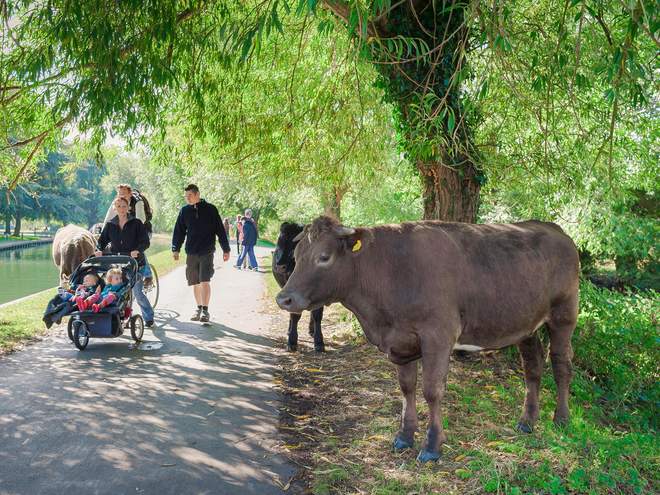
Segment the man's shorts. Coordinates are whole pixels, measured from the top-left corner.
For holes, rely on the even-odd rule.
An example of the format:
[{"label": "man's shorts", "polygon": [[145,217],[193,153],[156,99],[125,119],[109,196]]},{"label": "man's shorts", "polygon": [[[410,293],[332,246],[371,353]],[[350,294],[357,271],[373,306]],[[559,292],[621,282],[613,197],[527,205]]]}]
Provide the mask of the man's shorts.
[{"label": "man's shorts", "polygon": [[187,254],[186,263],[186,277],[189,286],[196,285],[202,282],[209,282],[214,274],[214,254],[212,251],[211,253],[199,255],[195,254]]}]

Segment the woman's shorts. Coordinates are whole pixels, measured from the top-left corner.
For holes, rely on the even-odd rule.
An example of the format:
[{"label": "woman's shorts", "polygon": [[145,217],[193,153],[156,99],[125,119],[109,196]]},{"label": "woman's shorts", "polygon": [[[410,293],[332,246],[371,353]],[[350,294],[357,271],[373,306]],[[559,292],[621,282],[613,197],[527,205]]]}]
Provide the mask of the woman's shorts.
[{"label": "woman's shorts", "polygon": [[186,258],[186,277],[189,286],[196,285],[202,282],[209,282],[214,274],[214,252],[200,255],[192,254],[188,254]]}]

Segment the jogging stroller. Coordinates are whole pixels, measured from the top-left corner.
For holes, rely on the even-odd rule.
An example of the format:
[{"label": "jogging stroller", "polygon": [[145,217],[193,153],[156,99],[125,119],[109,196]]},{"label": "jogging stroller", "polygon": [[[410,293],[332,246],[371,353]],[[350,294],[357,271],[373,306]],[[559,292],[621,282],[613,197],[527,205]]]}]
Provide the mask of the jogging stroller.
[{"label": "jogging stroller", "polygon": [[142,339],[144,331],[144,321],[141,315],[132,315],[132,289],[136,282],[139,275],[137,262],[133,257],[117,255],[106,255],[98,257],[92,256],[81,263],[71,275],[70,280],[72,287],[82,283],[86,274],[94,273],[103,281],[106,272],[112,268],[120,268],[122,272],[124,285],[118,293],[117,301],[95,313],[89,310],[72,312],[68,324],[68,336],[81,351],[87,347],[90,338],[113,338],[122,336],[125,324],[130,325],[131,336],[137,343]]}]

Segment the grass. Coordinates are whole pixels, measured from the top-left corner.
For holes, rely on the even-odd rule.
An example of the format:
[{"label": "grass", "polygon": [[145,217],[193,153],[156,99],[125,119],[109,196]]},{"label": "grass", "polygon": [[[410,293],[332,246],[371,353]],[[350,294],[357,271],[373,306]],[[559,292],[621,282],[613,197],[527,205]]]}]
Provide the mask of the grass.
[{"label": "grass", "polygon": [[[325,314],[324,329],[328,353],[319,356],[311,351],[311,341],[302,331],[301,353],[282,355],[282,373],[275,379],[284,396],[280,424],[284,447],[293,462],[301,466],[302,485],[296,489],[317,494],[460,494],[483,493],[506,494],[643,494],[660,492],[659,467],[660,451],[655,429],[645,420],[636,420],[634,415],[612,414],[613,409],[602,391],[602,382],[591,373],[577,367],[572,387],[571,406],[572,418],[568,427],[556,428],[551,421],[555,403],[552,373],[548,365],[545,370],[541,400],[541,418],[532,435],[519,434],[514,429],[524,398],[522,373],[515,352],[484,353],[465,360],[453,360],[442,408],[448,441],[443,448],[443,458],[438,464],[420,465],[415,460],[427,419],[427,408],[419,386],[417,395],[420,428],[415,450],[395,454],[390,447],[400,419],[401,400],[395,369],[375,347],[366,343],[355,321],[345,310],[333,307]],[[590,306],[581,317],[581,326],[593,320],[594,309]],[[283,314],[279,323],[283,348],[287,316]],[[271,295],[276,286],[268,283]],[[586,295],[589,301],[598,300],[592,295]]]},{"label": "grass", "polygon": [[[23,299],[19,302],[11,304],[0,308],[0,354],[14,350],[26,343],[46,333],[46,329],[42,320],[43,313],[49,301],[54,296],[55,288],[43,291]],[[164,251],[149,257],[149,262],[156,267],[159,277],[163,277],[173,269],[185,263],[185,252],[177,263],[173,260],[171,252]]]}]

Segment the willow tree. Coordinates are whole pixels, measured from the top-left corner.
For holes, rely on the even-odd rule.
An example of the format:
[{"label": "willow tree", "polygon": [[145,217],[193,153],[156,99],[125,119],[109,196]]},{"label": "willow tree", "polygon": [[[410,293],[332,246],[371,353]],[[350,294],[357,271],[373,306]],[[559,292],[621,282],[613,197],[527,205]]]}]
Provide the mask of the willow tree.
[{"label": "willow tree", "polygon": [[[222,90],[200,76],[209,62],[237,67],[260,49],[266,37],[283,32],[282,17],[292,11],[317,23],[330,41],[334,24],[345,26],[354,38],[354,49],[377,67],[388,100],[395,105],[400,145],[424,178],[423,192],[426,218],[475,221],[480,187],[484,182],[482,156],[474,141],[474,127],[479,121],[479,99],[488,89],[474,86],[475,76],[469,64],[471,57],[492,51],[503,59],[514,56],[509,31],[519,25],[528,31],[541,29],[545,26],[531,26],[507,14],[508,4],[535,6],[535,1],[504,2],[415,0],[252,0],[202,1],[162,0],[158,2],[99,0],[76,2],[65,0],[24,0],[0,2],[4,23],[0,52],[0,131],[6,144],[0,151],[0,163],[10,188],[15,186],[45,142],[72,121],[99,144],[109,128],[133,138],[148,127],[166,127],[162,103],[173,90],[189,93],[191,105],[205,105],[205,95]],[[541,4],[551,10],[562,9],[568,17],[601,26],[607,46],[604,70],[595,68],[590,75],[611,72],[610,98],[614,124],[625,88],[639,79],[632,59],[642,38],[658,45],[657,5],[654,1],[542,0]],[[530,41],[548,56],[549,80],[562,64],[555,47],[538,38]],[[624,23],[627,35],[621,40],[612,39],[611,32]],[[567,36],[559,36],[558,44],[565,46]]]}]

